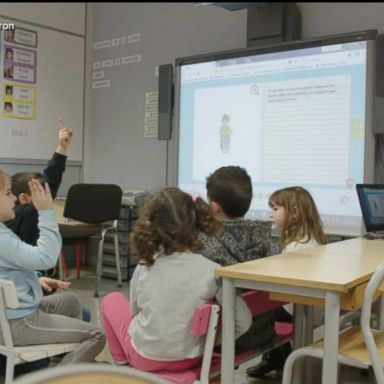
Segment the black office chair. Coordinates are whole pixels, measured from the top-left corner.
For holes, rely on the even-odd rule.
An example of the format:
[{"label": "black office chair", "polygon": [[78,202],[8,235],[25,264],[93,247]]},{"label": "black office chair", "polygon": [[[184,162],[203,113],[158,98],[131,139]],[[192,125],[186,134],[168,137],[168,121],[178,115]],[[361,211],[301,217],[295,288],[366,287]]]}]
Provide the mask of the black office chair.
[{"label": "black office chair", "polygon": [[[82,183],[73,185],[69,188],[64,208],[63,215],[66,220],[65,224],[58,224],[63,241],[63,245],[75,245],[78,247],[82,244],[87,244],[91,236],[100,235],[100,237],[97,260],[96,285],[94,296],[98,298],[101,278],[101,272],[104,240],[107,232],[112,232],[114,239],[118,285],[122,287],[119,247],[117,227],[117,220],[119,217],[123,191],[118,185],[110,184],[93,184]],[[77,265],[77,273],[79,277],[80,253],[77,249],[76,261]],[[113,219],[113,225],[103,229],[102,224]],[[63,255],[60,259],[60,273],[62,276],[63,266]],[[70,223],[68,219],[72,219],[85,224]]]}]

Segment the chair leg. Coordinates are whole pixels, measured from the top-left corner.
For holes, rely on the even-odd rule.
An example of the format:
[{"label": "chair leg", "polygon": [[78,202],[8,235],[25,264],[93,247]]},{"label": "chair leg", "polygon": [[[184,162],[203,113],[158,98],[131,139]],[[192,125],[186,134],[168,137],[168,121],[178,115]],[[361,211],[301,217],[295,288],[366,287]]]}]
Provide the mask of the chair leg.
[{"label": "chair leg", "polygon": [[62,281],[64,277],[68,277],[68,272],[66,263],[65,258],[64,252],[62,250],[60,254],[59,267],[59,277]]},{"label": "chair leg", "polygon": [[283,373],[282,384],[291,384],[292,380],[293,366],[295,361],[295,357],[294,352],[292,352],[285,362],[284,367]]},{"label": "chair leg", "polygon": [[7,355],[6,370],[5,380],[5,384],[11,384],[13,383],[14,373],[14,369],[15,365],[14,362],[14,356],[11,356]]},{"label": "chair leg", "polygon": [[62,280],[63,280],[64,276],[63,267],[63,253],[61,250],[58,261],[58,265],[59,279]]},{"label": "chair leg", "polygon": [[290,353],[290,354],[286,360],[284,366],[283,373],[282,384],[291,384],[292,382],[293,367],[296,360],[296,359],[301,357],[305,355],[301,349],[297,349]]},{"label": "chair leg", "polygon": [[285,362],[283,372],[282,384],[291,384],[292,381],[293,367],[297,359],[311,356],[319,359],[323,359],[323,350],[310,347],[303,347],[297,349],[290,353],[288,357]]},{"label": "chair leg", "polygon": [[90,264],[89,255],[89,241],[84,244],[85,261],[85,265],[88,266]]},{"label": "chair leg", "polygon": [[99,291],[101,279],[102,260],[103,250],[103,245],[105,236],[105,232],[103,231],[100,238],[98,250],[97,260],[96,279],[96,287],[94,293],[94,297],[99,297]]},{"label": "chair leg", "polygon": [[114,237],[115,254],[116,258],[117,277],[118,281],[118,287],[122,287],[121,265],[120,262],[120,254],[119,247],[118,234],[116,230],[113,235]]},{"label": "chair leg", "polygon": [[79,280],[80,276],[81,262],[82,249],[82,245],[80,244],[76,244],[76,276]]}]

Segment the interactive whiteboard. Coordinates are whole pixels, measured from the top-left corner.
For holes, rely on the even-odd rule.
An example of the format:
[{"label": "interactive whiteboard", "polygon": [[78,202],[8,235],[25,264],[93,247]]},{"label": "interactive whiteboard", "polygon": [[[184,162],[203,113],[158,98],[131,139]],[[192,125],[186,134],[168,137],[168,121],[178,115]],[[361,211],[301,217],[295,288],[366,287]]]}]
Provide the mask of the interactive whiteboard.
[{"label": "interactive whiteboard", "polygon": [[182,58],[176,61],[177,85],[177,171],[177,184],[181,189],[206,197],[205,179],[213,170],[226,165],[239,165],[245,167],[253,180],[254,197],[248,217],[269,220],[268,196],[275,190],[297,184],[308,189],[314,198],[323,220],[326,232],[345,235],[359,235],[362,231],[361,213],[355,188],[355,183],[372,182],[373,176],[374,136],[372,132],[372,102],[374,87],[375,31],[361,32],[282,44],[251,50],[242,50]]}]

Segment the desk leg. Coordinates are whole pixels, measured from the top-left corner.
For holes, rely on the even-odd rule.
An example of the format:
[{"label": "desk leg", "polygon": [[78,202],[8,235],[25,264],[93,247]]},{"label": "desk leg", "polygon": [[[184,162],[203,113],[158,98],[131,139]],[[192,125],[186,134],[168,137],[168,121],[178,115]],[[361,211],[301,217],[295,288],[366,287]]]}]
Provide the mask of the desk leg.
[{"label": "desk leg", "polygon": [[234,356],[235,334],[235,288],[231,279],[223,278],[223,303],[222,308],[223,312],[222,321],[222,346],[221,375],[222,373],[221,382],[223,384],[230,384],[234,383]]},{"label": "desk leg", "polygon": [[[305,320],[304,316],[305,312],[304,309],[304,305],[300,304],[294,304],[293,325],[293,329],[294,331],[292,344],[294,350],[304,346],[304,320]],[[292,383],[297,384],[302,383],[303,361],[301,360],[297,360],[293,368],[293,376]]]},{"label": "desk leg", "polygon": [[314,307],[312,306],[305,305],[304,310],[305,323],[304,326],[304,345],[308,345],[313,343],[314,335]]},{"label": "desk leg", "polygon": [[[314,335],[314,307],[312,306],[305,305],[304,310],[304,316],[305,320],[304,327],[304,346],[309,345],[313,343]],[[304,357],[304,383],[313,383],[313,358],[309,357]]]},{"label": "desk leg", "polygon": [[293,339],[293,349],[296,349],[301,347],[304,346],[303,341],[304,318],[304,306],[301,304],[294,304],[293,326],[293,332],[294,330]]},{"label": "desk leg", "polygon": [[324,344],[324,353],[322,371],[322,384],[337,384],[338,370],[338,362],[337,357],[338,353],[339,339],[338,337],[339,333],[340,300],[340,294],[336,292],[327,292],[325,298],[325,309]]}]

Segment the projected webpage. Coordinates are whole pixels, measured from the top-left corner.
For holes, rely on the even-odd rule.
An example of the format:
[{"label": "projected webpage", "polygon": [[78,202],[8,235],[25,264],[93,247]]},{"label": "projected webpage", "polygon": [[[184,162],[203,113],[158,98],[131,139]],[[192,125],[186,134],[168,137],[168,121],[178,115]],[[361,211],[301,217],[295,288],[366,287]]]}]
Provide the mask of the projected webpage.
[{"label": "projected webpage", "polygon": [[361,234],[361,214],[354,183],[363,182],[364,168],[365,109],[367,42],[350,43],[199,63],[181,66],[180,80],[179,142],[178,185],[183,189],[206,198],[205,179],[213,170],[226,165],[239,165],[245,167],[253,180],[254,197],[248,217],[269,220],[268,197],[274,190],[294,185],[300,185],[308,189],[314,197],[328,233]]}]

